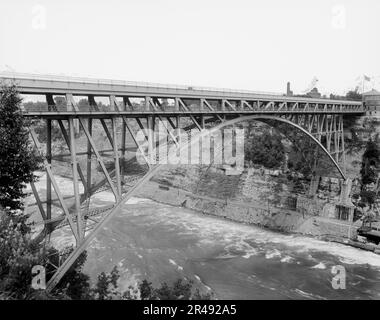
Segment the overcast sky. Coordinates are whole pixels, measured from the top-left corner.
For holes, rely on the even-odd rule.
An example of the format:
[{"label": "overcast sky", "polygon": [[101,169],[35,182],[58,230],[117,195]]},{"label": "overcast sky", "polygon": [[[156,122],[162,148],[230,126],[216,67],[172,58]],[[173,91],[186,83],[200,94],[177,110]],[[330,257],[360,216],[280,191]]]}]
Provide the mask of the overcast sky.
[{"label": "overcast sky", "polygon": [[[0,70],[85,76],[126,80],[224,87],[277,92],[285,92],[286,81],[291,81],[293,90],[298,93],[306,89],[314,76],[319,80],[318,86],[322,92],[342,93],[358,83],[357,77],[366,74],[380,83],[380,1],[376,0],[311,0],[219,1],[201,0],[182,1],[178,0],[109,0],[105,1],[93,0],[38,1],[28,0],[0,0]],[[366,89],[371,89],[377,83],[366,83]]]}]

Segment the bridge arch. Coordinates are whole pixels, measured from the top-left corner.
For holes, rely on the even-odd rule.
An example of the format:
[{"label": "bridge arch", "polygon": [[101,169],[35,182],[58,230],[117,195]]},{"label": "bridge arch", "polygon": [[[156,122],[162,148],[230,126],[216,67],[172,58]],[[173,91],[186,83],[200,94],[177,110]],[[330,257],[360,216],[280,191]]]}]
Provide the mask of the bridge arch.
[{"label": "bridge arch", "polygon": [[[268,115],[252,115],[246,116],[238,117],[234,119],[226,121],[208,130],[205,135],[209,135],[216,131],[221,129],[224,127],[247,121],[254,120],[260,121],[261,120],[271,120],[280,122],[288,124],[293,127],[300,131],[311,139],[328,157],[332,162],[337,169],[343,179],[346,180],[346,176],[342,170],[339,165],[329,152],[322,144],[322,143],[309,132],[305,129],[299,125],[289,120],[280,117]],[[195,139],[196,141],[191,143],[196,143],[197,139]],[[200,133],[201,136],[204,133]]]}]

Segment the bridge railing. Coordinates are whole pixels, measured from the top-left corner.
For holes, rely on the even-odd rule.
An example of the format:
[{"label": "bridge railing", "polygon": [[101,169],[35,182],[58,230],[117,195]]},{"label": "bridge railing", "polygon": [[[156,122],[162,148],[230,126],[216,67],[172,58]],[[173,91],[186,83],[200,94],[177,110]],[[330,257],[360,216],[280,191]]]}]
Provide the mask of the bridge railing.
[{"label": "bridge railing", "polygon": [[330,113],[335,112],[342,113],[365,112],[364,108],[361,106],[354,106],[350,105],[346,106],[331,106],[325,109],[322,105],[316,109],[317,108],[307,108],[303,106],[292,110],[288,109],[271,108],[267,109],[260,107],[254,106],[250,109],[224,110],[218,108],[214,110],[196,108],[192,108],[188,111],[176,110],[172,107],[163,109],[156,110],[152,108],[148,110],[144,106],[138,107],[135,106],[126,110],[117,111],[113,107],[101,105],[99,105],[95,108],[92,106],[81,106],[77,109],[69,109],[65,106],[47,105],[43,106],[29,105],[22,107],[24,114],[32,113],[35,114],[41,114],[50,113],[55,114],[60,113],[65,114],[72,113],[76,114],[85,113],[91,113],[95,114],[104,113],[121,113],[139,114],[143,113],[150,114],[175,113],[181,114],[198,113],[203,113],[207,114],[214,113],[216,114],[221,113],[229,113],[233,114],[240,113],[251,113],[253,112],[268,113]]},{"label": "bridge railing", "polygon": [[24,73],[7,72],[0,72],[0,80],[11,81],[15,81],[19,87],[21,93],[30,94],[46,93],[46,90],[51,90],[57,94],[60,93],[71,92],[77,90],[78,95],[86,95],[86,92],[92,94],[97,91],[102,92],[124,92],[128,93],[135,92],[137,96],[146,95],[164,94],[172,99],[176,96],[191,97],[205,97],[209,99],[225,99],[238,100],[242,98],[250,100],[260,100],[281,102],[286,101],[292,103],[296,102],[305,103],[337,104],[342,103],[346,106],[352,104],[357,106],[358,102],[343,99],[339,100],[332,100],[326,97],[314,98],[300,95],[288,96],[282,93],[224,88],[200,86],[188,85],[179,85],[145,82],[103,79],[98,79],[78,77],[71,77],[59,75],[28,74]]},{"label": "bridge railing", "polygon": [[9,72],[0,72],[0,78],[6,78],[16,80],[31,80],[38,81],[63,82],[70,83],[89,84],[101,86],[103,85],[120,86],[126,86],[139,88],[143,87],[150,88],[184,90],[192,90],[210,92],[241,93],[239,94],[255,94],[273,96],[283,96],[283,93],[264,91],[245,90],[226,88],[202,86],[190,85],[165,84],[161,83],[119,80],[103,79],[96,79],[84,77],[75,77],[60,75],[53,75],[33,74]]}]

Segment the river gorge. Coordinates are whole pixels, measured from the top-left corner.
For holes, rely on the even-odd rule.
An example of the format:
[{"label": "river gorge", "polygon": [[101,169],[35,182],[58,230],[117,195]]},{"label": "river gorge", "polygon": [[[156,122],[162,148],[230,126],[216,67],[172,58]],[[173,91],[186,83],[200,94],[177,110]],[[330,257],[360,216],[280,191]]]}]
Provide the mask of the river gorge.
[{"label": "river gorge", "polygon": [[[147,279],[155,284],[166,281],[170,283],[178,278],[183,278],[194,281],[194,285],[205,292],[213,292],[216,299],[359,299],[363,298],[380,299],[380,257],[376,254],[336,243],[322,241],[306,236],[281,233],[205,215],[184,208],[171,206],[140,198],[131,198],[112,218],[91,243],[87,250],[88,256],[84,270],[94,282],[101,271],[108,272],[117,265],[121,274],[119,286],[121,290],[126,290],[129,285],[135,285],[138,280]],[[336,289],[332,288],[333,266],[343,266],[346,271],[346,289]],[[57,247],[63,247],[72,242],[71,234],[64,228],[57,231],[51,239]],[[105,193],[96,199],[99,205],[105,204],[112,199],[111,194]]]}]

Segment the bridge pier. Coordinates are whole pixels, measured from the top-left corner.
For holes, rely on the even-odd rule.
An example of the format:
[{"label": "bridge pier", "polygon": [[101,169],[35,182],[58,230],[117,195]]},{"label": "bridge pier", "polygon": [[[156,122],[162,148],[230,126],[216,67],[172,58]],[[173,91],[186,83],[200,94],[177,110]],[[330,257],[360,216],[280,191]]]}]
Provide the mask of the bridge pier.
[{"label": "bridge pier", "polygon": [[311,196],[314,198],[316,197],[319,184],[321,177],[320,175],[313,175],[310,183],[309,194]]},{"label": "bridge pier", "polygon": [[340,203],[352,205],[352,203],[350,199],[350,195],[352,186],[352,180],[349,178],[345,179],[347,180],[342,180],[341,183],[340,199]]}]

